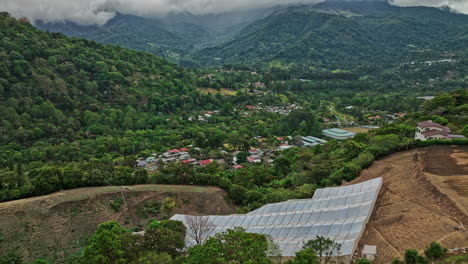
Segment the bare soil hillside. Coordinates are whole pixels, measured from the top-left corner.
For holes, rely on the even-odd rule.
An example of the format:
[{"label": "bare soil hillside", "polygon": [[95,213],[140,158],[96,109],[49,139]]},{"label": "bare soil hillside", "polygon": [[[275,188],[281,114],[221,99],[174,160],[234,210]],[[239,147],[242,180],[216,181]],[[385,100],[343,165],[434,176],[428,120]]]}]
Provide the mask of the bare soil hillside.
[{"label": "bare soil hillside", "polygon": [[[152,209],[155,201],[161,203],[164,198],[171,196],[176,203],[176,207],[170,214],[178,213],[185,214],[230,214],[235,212],[235,208],[228,203],[227,195],[223,190],[213,187],[150,185],[139,185],[140,186],[83,188],[64,191],[45,196],[8,202],[0,204],[0,233],[5,238],[0,244],[0,254],[14,250],[22,255],[29,261],[38,258],[44,258],[61,263],[64,256],[76,251],[96,229],[99,224],[108,221],[115,220],[125,227],[131,229],[145,226],[150,220],[162,217],[162,213],[152,215]],[[116,209],[111,208],[113,203]]]},{"label": "bare soil hillside", "polygon": [[405,249],[412,248],[422,251],[431,241],[436,241],[449,248],[468,248],[468,146],[433,146],[429,147],[397,153],[376,162],[368,169],[363,171],[358,179],[349,184],[352,184],[379,177],[384,177],[384,183],[375,208],[363,237],[358,248],[362,249],[363,245],[377,245],[377,258],[374,264],[389,263],[396,257],[402,259]]}]

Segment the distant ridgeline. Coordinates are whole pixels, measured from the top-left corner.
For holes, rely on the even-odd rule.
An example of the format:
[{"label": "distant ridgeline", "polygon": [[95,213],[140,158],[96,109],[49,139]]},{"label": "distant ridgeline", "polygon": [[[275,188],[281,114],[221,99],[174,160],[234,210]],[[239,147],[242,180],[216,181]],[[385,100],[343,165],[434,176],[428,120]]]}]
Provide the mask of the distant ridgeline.
[{"label": "distant ridgeline", "polygon": [[459,14],[437,8],[423,7],[399,7],[391,5],[384,1],[328,1],[315,5],[282,7],[208,16],[197,16],[189,14],[174,15],[167,18],[144,18],[119,14],[102,27],[82,26],[71,23],[46,23],[38,21],[36,24],[39,28],[69,35],[83,37],[101,42],[120,45],[124,47],[151,52],[183,66],[194,67],[218,67],[228,64],[253,66],[259,68],[269,68],[273,67],[286,68],[297,67],[306,70],[326,70],[330,71],[338,69],[350,70],[365,75],[378,75],[387,79],[392,74],[404,74],[411,66],[428,61],[443,61],[442,65],[433,65],[433,68],[448,68],[466,72],[466,63],[468,27],[468,15]]}]

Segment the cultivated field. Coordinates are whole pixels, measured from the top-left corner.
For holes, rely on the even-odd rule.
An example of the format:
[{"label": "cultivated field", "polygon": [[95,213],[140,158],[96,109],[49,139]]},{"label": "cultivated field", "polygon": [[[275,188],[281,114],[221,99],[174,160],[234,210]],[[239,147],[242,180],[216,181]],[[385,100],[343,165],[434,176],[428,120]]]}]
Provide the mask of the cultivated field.
[{"label": "cultivated field", "polygon": [[401,152],[376,162],[368,169],[362,172],[360,177],[351,183],[356,183],[378,177],[384,177],[384,183],[373,214],[370,220],[366,231],[359,245],[360,250],[364,245],[377,245],[377,259],[374,263],[389,263],[395,257],[402,259],[405,249],[412,248],[422,251],[430,241],[436,241],[450,249],[468,247],[468,187],[468,146],[432,146],[427,148]]},{"label": "cultivated field", "polygon": [[[23,255],[27,261],[42,257],[49,259],[54,259],[60,264],[64,256],[76,251],[96,229],[98,225],[104,222],[113,220],[117,221],[123,226],[130,229],[146,226],[148,222],[156,217],[161,217],[162,213],[155,215],[150,213],[152,202],[156,201],[160,203],[167,197],[172,197],[177,205],[171,214],[177,213],[184,214],[230,214],[235,212],[235,208],[227,203],[227,195],[222,189],[210,187],[159,185],[138,185],[140,186],[83,188],[64,191],[45,196],[8,202],[0,204],[0,233],[5,238],[0,244],[0,254],[13,250]],[[117,210],[113,210],[110,205],[120,200],[122,206]]]}]

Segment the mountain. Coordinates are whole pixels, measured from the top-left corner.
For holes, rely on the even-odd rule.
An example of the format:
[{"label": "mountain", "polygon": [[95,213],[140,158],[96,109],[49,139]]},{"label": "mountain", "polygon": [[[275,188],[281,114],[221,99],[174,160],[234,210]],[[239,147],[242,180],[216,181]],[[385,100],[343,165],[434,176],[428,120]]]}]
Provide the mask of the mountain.
[{"label": "mountain", "polygon": [[199,47],[216,44],[229,39],[247,25],[259,19],[263,18],[280,9],[280,7],[257,9],[240,12],[232,12],[220,14],[194,15],[190,13],[176,13],[158,17],[140,17],[132,15],[118,14],[102,26],[84,26],[71,22],[48,23],[43,21],[34,21],[35,26],[40,29],[52,32],[59,32],[68,36],[85,38],[106,44],[112,44],[131,49],[150,52],[158,56],[163,57],[173,62],[177,62],[183,57]]},{"label": "mountain", "polygon": [[[67,138],[72,139],[82,133],[87,133],[97,127],[96,134],[109,134],[113,131],[132,129],[146,129],[154,126],[163,114],[185,110],[192,110],[197,107],[193,103],[197,100],[197,105],[201,107],[205,104],[192,85],[192,75],[181,68],[149,53],[134,51],[81,39],[68,38],[61,34],[39,31],[24,20],[17,20],[2,12],[0,18],[0,93],[0,114],[2,118],[0,125],[0,145],[16,141],[27,146],[44,138]],[[0,156],[0,163],[4,161]]]},{"label": "mountain", "polygon": [[391,65],[394,66],[414,60],[422,60],[443,59],[445,53],[456,53],[460,59],[467,50],[467,45],[449,45],[465,38],[468,27],[468,16],[432,8],[410,8],[396,7],[384,2],[331,2],[312,6],[292,7],[285,10],[278,11],[266,18],[253,23],[246,27],[232,40],[213,47],[206,48],[196,52],[191,56],[193,61],[199,61],[203,66],[228,64],[267,65],[290,65],[303,64],[330,70],[340,69],[353,70],[360,68],[366,69]]},{"label": "mountain", "polygon": [[[117,14],[115,17],[102,26],[82,26],[71,22],[59,23],[45,23],[41,21],[37,21],[36,26],[41,29],[53,32],[59,32],[69,36],[84,38],[107,44],[112,44],[136,50],[149,52],[161,57],[175,60],[177,56],[185,54],[187,51],[192,50],[196,41],[207,37],[210,34],[202,28],[192,24],[180,23],[172,25],[172,31],[166,30],[166,24],[159,19],[143,18],[138,16]],[[180,31],[187,32],[191,34],[180,34]]]}]

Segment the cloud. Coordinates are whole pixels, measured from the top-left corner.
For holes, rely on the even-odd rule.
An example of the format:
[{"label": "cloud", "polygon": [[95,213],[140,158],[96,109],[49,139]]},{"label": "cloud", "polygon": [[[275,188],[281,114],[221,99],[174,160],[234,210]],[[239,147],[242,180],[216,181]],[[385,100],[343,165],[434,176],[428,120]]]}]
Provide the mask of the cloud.
[{"label": "cloud", "polygon": [[[14,16],[19,17],[23,16],[27,17],[31,20],[42,20],[50,22],[57,22],[67,20],[86,25],[96,24],[100,25],[105,23],[114,16],[116,12],[127,14],[146,16],[162,15],[173,12],[190,12],[194,14],[201,14],[220,13],[232,11],[239,11],[258,8],[272,7],[276,5],[297,4],[303,3],[308,4],[323,2],[325,0],[0,0],[0,10],[9,12]],[[461,12],[468,13],[468,0],[392,0],[394,5],[409,6],[440,6],[447,5]]]},{"label": "cloud", "polygon": [[435,7],[448,6],[453,9],[459,12],[466,14],[468,14],[468,0],[391,0],[391,3],[395,5],[402,6],[422,6]]}]

